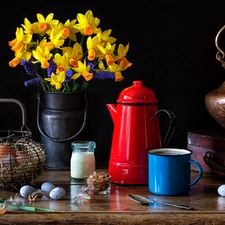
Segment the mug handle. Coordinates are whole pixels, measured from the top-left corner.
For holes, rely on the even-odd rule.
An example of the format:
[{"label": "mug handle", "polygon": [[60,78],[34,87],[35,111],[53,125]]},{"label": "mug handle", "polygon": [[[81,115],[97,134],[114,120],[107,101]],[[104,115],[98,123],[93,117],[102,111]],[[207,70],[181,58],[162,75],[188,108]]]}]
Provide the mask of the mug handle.
[{"label": "mug handle", "polygon": [[202,177],[203,173],[203,169],[201,165],[197,162],[193,160],[189,160],[188,162],[193,164],[197,167],[198,171],[198,176],[194,181],[189,184],[191,186],[196,184]]}]

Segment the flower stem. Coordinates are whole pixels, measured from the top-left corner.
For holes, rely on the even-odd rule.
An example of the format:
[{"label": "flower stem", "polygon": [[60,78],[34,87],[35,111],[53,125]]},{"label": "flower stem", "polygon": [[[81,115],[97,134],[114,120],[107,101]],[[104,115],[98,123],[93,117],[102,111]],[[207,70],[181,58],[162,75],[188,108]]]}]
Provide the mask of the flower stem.
[{"label": "flower stem", "polygon": [[85,38],[85,36],[83,34],[81,37],[80,44],[82,48]]}]

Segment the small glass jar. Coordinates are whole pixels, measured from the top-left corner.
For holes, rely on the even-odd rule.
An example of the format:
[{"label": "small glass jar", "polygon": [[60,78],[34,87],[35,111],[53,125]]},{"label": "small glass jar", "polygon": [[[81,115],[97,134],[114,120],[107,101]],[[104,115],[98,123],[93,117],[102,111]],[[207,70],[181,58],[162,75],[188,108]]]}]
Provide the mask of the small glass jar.
[{"label": "small glass jar", "polygon": [[74,179],[80,179],[78,180],[84,179],[85,176],[95,171],[95,158],[94,151],[96,147],[96,143],[92,141],[75,141],[71,143],[72,151],[71,161],[70,164],[71,178]]},{"label": "small glass jar", "polygon": [[93,173],[88,175],[89,176],[85,176],[84,181],[84,186],[87,187],[88,193],[94,194],[101,195],[109,194],[111,190],[111,177],[109,174],[102,172],[98,172],[98,173],[94,171]]}]

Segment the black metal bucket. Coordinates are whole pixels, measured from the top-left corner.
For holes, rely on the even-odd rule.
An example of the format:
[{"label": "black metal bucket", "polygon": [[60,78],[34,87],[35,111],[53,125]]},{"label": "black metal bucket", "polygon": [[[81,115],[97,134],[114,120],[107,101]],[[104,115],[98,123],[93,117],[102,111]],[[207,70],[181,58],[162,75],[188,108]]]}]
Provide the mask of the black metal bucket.
[{"label": "black metal bucket", "polygon": [[72,151],[71,142],[74,141],[76,136],[81,133],[86,123],[88,100],[87,102],[86,92],[80,93],[65,93],[51,92],[47,92],[38,96],[37,121],[38,128],[41,134],[41,142],[45,151],[46,158],[45,163],[45,168],[52,170],[70,170],[70,162]]}]

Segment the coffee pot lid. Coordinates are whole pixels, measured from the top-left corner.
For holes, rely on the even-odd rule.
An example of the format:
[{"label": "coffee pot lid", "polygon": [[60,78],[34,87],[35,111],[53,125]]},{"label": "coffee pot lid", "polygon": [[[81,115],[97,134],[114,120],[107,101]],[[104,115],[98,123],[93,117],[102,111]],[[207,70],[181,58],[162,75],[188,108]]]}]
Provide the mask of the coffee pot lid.
[{"label": "coffee pot lid", "polygon": [[150,89],[142,85],[142,81],[138,80],[134,80],[136,81],[133,81],[133,85],[124,89],[120,94],[119,97],[117,101],[119,103],[133,103],[138,104],[153,103],[157,103],[158,101],[154,92]]}]

